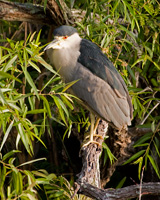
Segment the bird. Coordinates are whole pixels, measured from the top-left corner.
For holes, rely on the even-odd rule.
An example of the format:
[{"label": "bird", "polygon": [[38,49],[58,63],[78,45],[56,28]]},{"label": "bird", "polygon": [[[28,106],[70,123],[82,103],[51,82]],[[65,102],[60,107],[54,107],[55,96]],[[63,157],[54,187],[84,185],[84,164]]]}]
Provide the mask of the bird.
[{"label": "bird", "polygon": [[99,121],[101,119],[105,120],[108,124],[117,130],[120,130],[130,125],[133,115],[133,109],[131,101],[131,97],[129,95],[127,87],[122,77],[112,63],[108,58],[101,50],[97,45],[89,40],[81,38],[76,28],[67,25],[63,25],[53,30],[54,40],[45,47],[44,52],[45,50],[50,61],[53,66],[59,73],[64,81],[64,82],[68,83],[73,81],[77,81],[71,86],[71,92],[80,99],[82,103],[90,112],[90,116],[91,124],[90,128],[89,141],[84,145],[88,145],[91,143],[98,143],[94,139]]}]

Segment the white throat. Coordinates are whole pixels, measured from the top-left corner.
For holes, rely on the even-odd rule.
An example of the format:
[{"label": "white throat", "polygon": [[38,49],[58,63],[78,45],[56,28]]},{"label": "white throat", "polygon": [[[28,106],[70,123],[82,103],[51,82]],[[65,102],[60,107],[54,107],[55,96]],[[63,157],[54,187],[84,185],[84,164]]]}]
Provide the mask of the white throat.
[{"label": "white throat", "polygon": [[59,42],[61,43],[57,46],[59,47],[54,47],[47,50],[47,54],[50,59],[51,64],[53,65],[62,77],[67,82],[71,81],[72,74],[75,69],[76,71],[76,66],[77,60],[80,54],[80,43],[82,39],[79,37],[78,33],[74,33],[74,34],[70,36],[66,39],[62,41]]}]

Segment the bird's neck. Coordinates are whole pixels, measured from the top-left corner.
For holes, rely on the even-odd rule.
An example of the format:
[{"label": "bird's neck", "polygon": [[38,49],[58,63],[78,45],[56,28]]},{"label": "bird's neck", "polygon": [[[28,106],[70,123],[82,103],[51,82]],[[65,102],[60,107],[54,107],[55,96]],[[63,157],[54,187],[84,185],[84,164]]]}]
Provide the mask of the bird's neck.
[{"label": "bird's neck", "polygon": [[56,69],[63,78],[64,78],[65,82],[69,82],[72,81],[73,74],[76,69],[77,63],[78,58],[80,54],[80,45],[81,39],[78,34],[73,37],[70,37],[70,41],[67,41],[69,42],[64,45],[66,46],[60,49],[49,49],[47,53],[50,54],[52,54],[53,55],[48,57],[52,58],[51,63]]}]

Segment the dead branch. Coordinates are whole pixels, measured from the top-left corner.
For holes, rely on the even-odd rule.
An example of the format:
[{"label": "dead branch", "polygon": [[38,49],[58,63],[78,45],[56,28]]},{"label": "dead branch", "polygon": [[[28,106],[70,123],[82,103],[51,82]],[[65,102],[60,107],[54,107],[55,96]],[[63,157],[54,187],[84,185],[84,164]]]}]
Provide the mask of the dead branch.
[{"label": "dead branch", "polygon": [[33,4],[27,3],[11,2],[4,0],[0,0],[0,19],[8,21],[19,21],[28,22],[36,24],[43,24],[57,26],[68,23],[68,20],[72,21],[72,20],[71,14],[69,10],[64,2],[63,3],[60,8],[56,2],[57,1],[52,0],[48,0],[46,10],[44,10],[44,7],[40,5]]},{"label": "dead branch", "polygon": [[[79,183],[80,190],[79,191],[80,193],[85,195],[94,199],[103,200],[127,200],[127,199],[139,197],[139,195],[140,185],[139,184],[126,187],[118,189],[111,189],[113,188],[107,189],[100,189],[88,183]],[[151,182],[147,183],[143,183],[141,189],[141,196],[148,195],[160,195],[160,182],[155,183]]]},{"label": "dead branch", "polygon": [[103,120],[99,123],[97,132],[99,136],[103,136],[101,137],[96,137],[95,139],[99,144],[99,145],[92,143],[84,147],[83,146],[81,150],[82,162],[83,164],[81,172],[76,176],[78,176],[77,183],[82,182],[87,182],[100,188],[101,187],[100,178],[100,172],[99,159],[102,149],[102,143],[106,134],[107,128],[108,128],[108,124],[104,121]]}]

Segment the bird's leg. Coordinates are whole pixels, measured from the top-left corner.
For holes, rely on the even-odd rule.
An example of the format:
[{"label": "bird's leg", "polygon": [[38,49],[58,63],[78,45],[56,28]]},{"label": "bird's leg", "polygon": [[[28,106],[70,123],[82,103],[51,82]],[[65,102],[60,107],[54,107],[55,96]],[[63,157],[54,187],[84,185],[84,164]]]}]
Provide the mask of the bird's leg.
[{"label": "bird's leg", "polygon": [[100,118],[96,118],[98,119],[96,121],[95,118],[94,114],[91,113],[91,117],[90,115],[91,120],[90,133],[90,135],[85,137],[85,141],[89,136],[89,141],[85,143],[84,141],[84,145],[83,143],[82,147],[89,145],[91,143],[92,143],[96,144],[100,146],[99,142],[95,141],[94,138],[95,137],[100,137],[102,139],[104,138],[100,135],[96,134],[97,127],[99,123]]},{"label": "bird's leg", "polygon": [[96,120],[95,122],[94,120],[94,125],[93,136],[96,137],[100,137],[98,138],[102,139],[104,138],[100,135],[96,134],[97,128],[100,120],[99,116]]},{"label": "bird's leg", "polygon": [[91,117],[90,115],[91,121],[90,134],[90,141],[92,142],[93,141],[93,137],[94,135],[96,130],[95,129],[95,125],[94,127],[95,121],[95,117],[91,112]]}]

